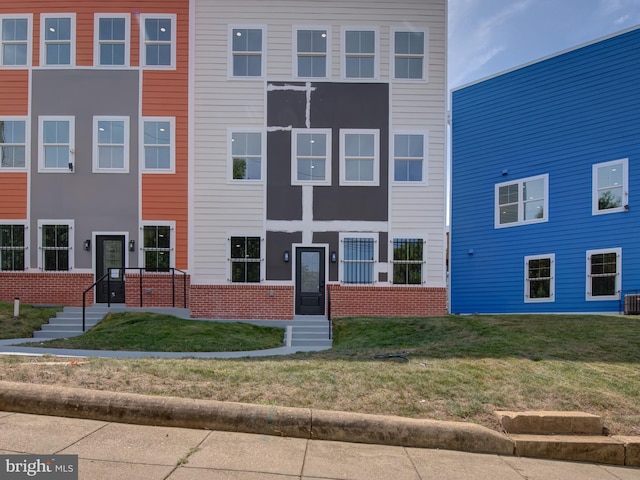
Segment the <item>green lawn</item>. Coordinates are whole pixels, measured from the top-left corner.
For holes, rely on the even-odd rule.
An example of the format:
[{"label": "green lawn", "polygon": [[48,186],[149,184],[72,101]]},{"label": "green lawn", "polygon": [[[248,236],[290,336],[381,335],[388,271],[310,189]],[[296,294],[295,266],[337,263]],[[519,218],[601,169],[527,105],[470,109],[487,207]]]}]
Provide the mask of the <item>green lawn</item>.
[{"label": "green lawn", "polygon": [[18,318],[13,317],[14,311],[14,302],[0,302],[0,339],[23,338],[32,338],[33,332],[40,329],[42,324],[48,323],[49,318],[54,317],[57,312],[63,309],[59,307],[45,308],[22,304],[20,305]]}]

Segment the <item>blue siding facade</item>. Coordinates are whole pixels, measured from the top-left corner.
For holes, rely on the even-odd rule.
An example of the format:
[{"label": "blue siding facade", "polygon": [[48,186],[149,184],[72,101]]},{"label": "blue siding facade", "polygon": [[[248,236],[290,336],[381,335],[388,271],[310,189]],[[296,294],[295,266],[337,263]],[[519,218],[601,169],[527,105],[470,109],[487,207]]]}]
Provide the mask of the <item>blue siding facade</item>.
[{"label": "blue siding facade", "polygon": [[[450,312],[463,314],[480,313],[619,312],[620,300],[587,299],[590,282],[587,252],[593,250],[621,251],[621,262],[617,269],[616,297],[640,288],[640,27],[452,91],[452,186],[451,191]],[[548,174],[548,208],[545,221],[495,228],[495,185]],[[629,207],[616,213],[592,214],[593,165],[628,158],[628,194],[622,202]],[[525,256],[553,255],[555,292],[544,301],[526,302]]]}]

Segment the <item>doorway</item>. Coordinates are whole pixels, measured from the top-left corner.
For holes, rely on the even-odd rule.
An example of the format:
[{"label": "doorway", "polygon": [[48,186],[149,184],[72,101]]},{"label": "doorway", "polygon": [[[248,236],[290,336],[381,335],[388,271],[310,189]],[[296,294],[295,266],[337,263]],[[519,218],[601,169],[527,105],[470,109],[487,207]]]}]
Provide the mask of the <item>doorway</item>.
[{"label": "doorway", "polygon": [[325,249],[313,247],[296,247],[296,284],[295,307],[295,314],[302,315],[325,315]]},{"label": "doorway", "polygon": [[106,274],[110,272],[109,279],[106,278],[96,286],[96,303],[125,303],[125,286],[124,277],[125,255],[125,235],[98,235],[96,238],[96,280],[100,279]]}]

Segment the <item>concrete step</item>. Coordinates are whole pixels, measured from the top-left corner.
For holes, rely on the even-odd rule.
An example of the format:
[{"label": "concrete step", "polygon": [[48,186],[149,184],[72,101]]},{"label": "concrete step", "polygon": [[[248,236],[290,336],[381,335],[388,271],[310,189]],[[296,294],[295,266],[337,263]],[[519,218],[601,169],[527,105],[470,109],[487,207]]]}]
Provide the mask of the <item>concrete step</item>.
[{"label": "concrete step", "polygon": [[[43,324],[41,327],[41,331],[82,331],[82,324],[73,323],[69,324],[62,323],[60,324]],[[88,320],[85,324],[85,329],[88,330],[98,324],[99,322],[95,321],[89,322]]]},{"label": "concrete step", "polygon": [[521,434],[562,435],[603,435],[604,425],[601,417],[583,412],[549,411],[526,411],[522,412],[506,411],[496,411],[495,413],[506,433]]},{"label": "concrete step", "polygon": [[508,436],[515,442],[515,455],[521,457],[547,458],[556,460],[586,462],[605,464],[625,465],[625,443],[614,437],[574,435],[534,435],[514,434]]},{"label": "concrete step", "polygon": [[292,341],[291,346],[294,347],[310,346],[319,347],[324,347],[331,348],[332,344],[331,340],[298,340]]}]

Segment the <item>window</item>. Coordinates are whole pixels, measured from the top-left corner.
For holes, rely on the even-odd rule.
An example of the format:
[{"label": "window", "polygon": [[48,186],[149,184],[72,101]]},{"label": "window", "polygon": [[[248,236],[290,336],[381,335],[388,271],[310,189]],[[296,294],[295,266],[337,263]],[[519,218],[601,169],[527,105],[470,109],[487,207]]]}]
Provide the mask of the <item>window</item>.
[{"label": "window", "polygon": [[394,58],[394,79],[426,80],[426,68],[427,64],[425,56],[428,35],[426,31],[415,31],[411,32],[405,31],[394,31],[392,35]]},{"label": "window", "polygon": [[331,185],[331,129],[294,129],[292,132],[292,185],[299,185],[310,184],[317,185]]},{"label": "window", "polygon": [[143,170],[147,173],[173,173],[175,170],[175,119],[171,117],[145,117],[143,120],[143,142],[141,156],[144,160]]},{"label": "window", "polygon": [[39,117],[39,171],[62,172],[73,171],[74,134],[75,124],[74,117]]},{"label": "window", "polygon": [[27,155],[26,152],[27,145],[26,134],[26,120],[18,120],[0,119],[0,170],[4,169],[25,168]]},{"label": "window", "polygon": [[614,248],[610,249],[596,250],[587,251],[587,273],[586,296],[586,300],[617,300],[620,298],[621,282],[621,260],[622,252],[621,248]]},{"label": "window", "polygon": [[394,182],[409,182],[418,183],[425,182],[426,178],[425,145],[426,134],[394,134]]},{"label": "window", "polygon": [[393,284],[417,285],[422,283],[423,252],[424,240],[417,238],[399,238],[393,240]]},{"label": "window", "polygon": [[162,68],[175,68],[176,54],[176,34],[175,30],[176,16],[174,15],[157,16],[141,15],[142,26],[141,31],[143,36],[141,40],[141,63],[143,67]]},{"label": "window", "polygon": [[46,66],[73,66],[75,62],[75,14],[63,14],[59,15],[42,15],[41,20],[41,65]]},{"label": "window", "polygon": [[25,270],[25,226],[12,224],[0,224],[0,271],[20,271]]},{"label": "window", "polygon": [[93,172],[124,173],[129,171],[129,117],[94,117],[93,160]]},{"label": "window", "polygon": [[549,254],[550,255],[529,256],[525,257],[525,286],[524,299],[525,303],[532,302],[553,302],[555,291],[555,255]]},{"label": "window", "polygon": [[171,264],[171,258],[172,230],[171,226],[165,225],[148,225],[143,227],[143,240],[144,266],[146,271],[155,272],[165,272],[169,271]]},{"label": "window", "polygon": [[377,77],[377,36],[375,30],[353,30],[345,29],[343,32],[343,77],[348,79],[351,78],[367,78],[372,79]]},{"label": "window", "polygon": [[340,130],[341,139],[340,146],[340,185],[379,185],[379,130]]},{"label": "window", "polygon": [[261,132],[239,131],[230,131],[229,136],[230,140],[231,164],[231,177],[234,180],[249,181],[258,181],[262,180],[262,163],[263,141]]},{"label": "window", "polygon": [[27,17],[13,16],[5,16],[0,19],[0,65],[7,66],[25,66],[30,65],[31,45],[31,16]]},{"label": "window", "polygon": [[261,238],[256,236],[232,236],[230,240],[231,280],[233,282],[247,283],[260,282],[261,262]]},{"label": "window", "polygon": [[497,228],[548,221],[548,175],[527,178],[518,181],[501,183],[495,186],[495,227]]},{"label": "window", "polygon": [[592,180],[593,184],[592,209],[593,214],[602,214],[620,212],[626,211],[628,203],[628,159],[622,159],[593,165]]},{"label": "window", "polygon": [[230,69],[233,77],[263,77],[263,29],[250,27],[238,27],[230,29],[231,61]]},{"label": "window", "polygon": [[96,36],[95,43],[94,61],[96,66],[129,66],[129,24],[130,20],[128,15],[96,15],[95,20],[94,31]]},{"label": "window", "polygon": [[377,239],[373,237],[363,237],[356,234],[341,234],[342,251],[341,274],[342,282],[350,284],[370,284],[374,283],[375,263],[377,260],[377,251],[376,247]]},{"label": "window", "polygon": [[40,231],[40,245],[41,255],[39,259],[39,268],[45,271],[67,271],[72,269],[73,259],[71,254],[73,245],[73,221],[49,220],[41,220],[38,222]]},{"label": "window", "polygon": [[299,78],[327,78],[328,55],[328,29],[298,29],[295,33],[295,41],[297,56],[297,68],[295,76]]}]

